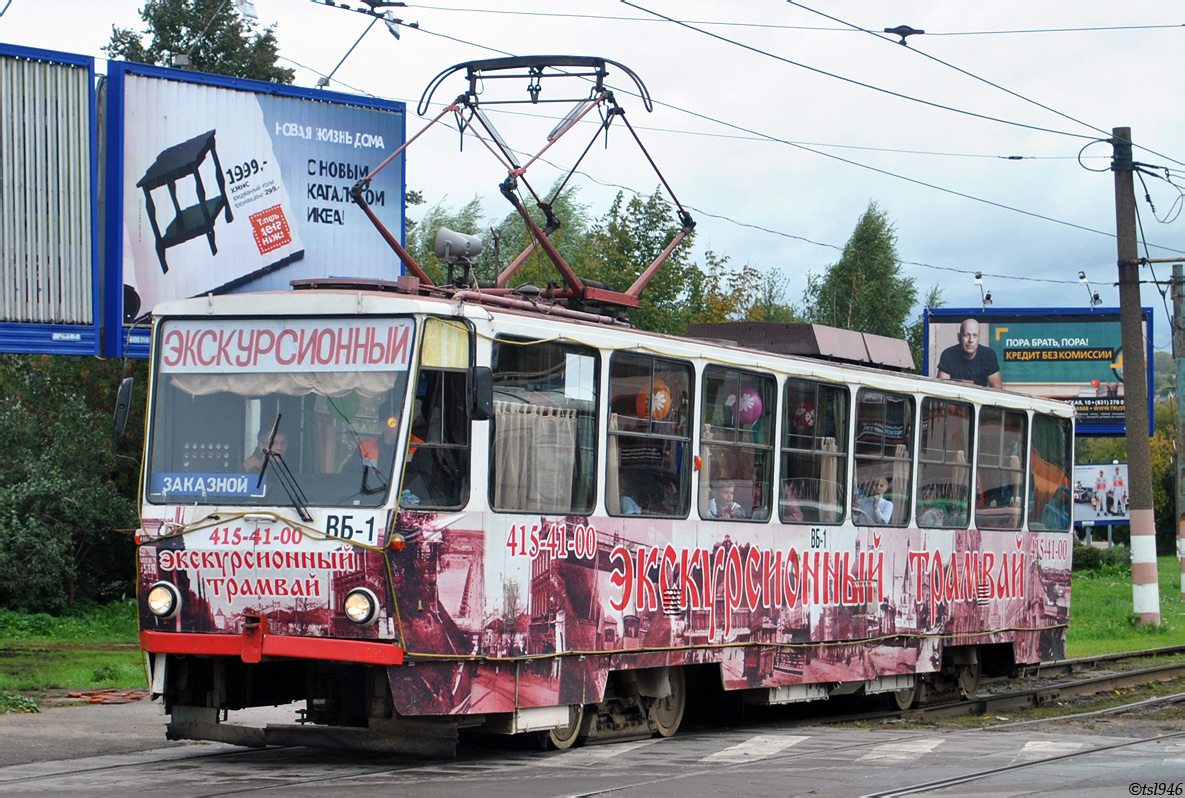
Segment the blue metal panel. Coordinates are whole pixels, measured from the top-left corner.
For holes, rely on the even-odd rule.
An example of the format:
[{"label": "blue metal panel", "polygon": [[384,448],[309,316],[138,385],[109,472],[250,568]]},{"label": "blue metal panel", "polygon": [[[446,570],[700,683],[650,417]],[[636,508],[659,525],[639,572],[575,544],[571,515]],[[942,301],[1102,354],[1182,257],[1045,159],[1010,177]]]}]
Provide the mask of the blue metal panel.
[{"label": "blue metal panel", "polygon": [[7,353],[93,356],[99,351],[97,326],[87,325],[64,325],[17,323],[0,323],[0,352]]},{"label": "blue metal panel", "polygon": [[130,64],[119,61],[109,61],[105,89],[106,154],[105,161],[106,179],[104,189],[106,214],[105,223],[104,272],[102,280],[104,288],[103,319],[103,356],[108,357],[123,357],[123,251],[122,242],[123,212],[123,187],[124,117],[124,70]]}]

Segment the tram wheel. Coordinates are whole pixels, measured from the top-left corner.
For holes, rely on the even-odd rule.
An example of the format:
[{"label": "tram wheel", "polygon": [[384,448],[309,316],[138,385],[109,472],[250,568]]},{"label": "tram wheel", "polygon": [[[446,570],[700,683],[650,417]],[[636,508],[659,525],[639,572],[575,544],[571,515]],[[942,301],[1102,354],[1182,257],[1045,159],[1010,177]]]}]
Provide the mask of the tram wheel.
[{"label": "tram wheel", "polygon": [[911,687],[892,692],[892,701],[898,710],[904,711],[910,709],[914,704],[917,698],[919,691],[919,686],[916,681]]},{"label": "tram wheel", "polygon": [[958,688],[961,698],[967,700],[973,698],[976,694],[979,687],[981,676],[981,665],[978,662],[959,666],[958,679]]},{"label": "tram wheel", "polygon": [[568,706],[568,722],[566,726],[556,728],[543,734],[545,747],[557,750],[566,750],[572,747],[578,740],[584,717],[584,705],[577,704]]},{"label": "tram wheel", "polygon": [[676,733],[682,721],[686,705],[686,683],[683,669],[679,667],[671,667],[668,676],[671,693],[665,698],[656,700],[652,710],[658,734],[662,737],[671,737]]}]

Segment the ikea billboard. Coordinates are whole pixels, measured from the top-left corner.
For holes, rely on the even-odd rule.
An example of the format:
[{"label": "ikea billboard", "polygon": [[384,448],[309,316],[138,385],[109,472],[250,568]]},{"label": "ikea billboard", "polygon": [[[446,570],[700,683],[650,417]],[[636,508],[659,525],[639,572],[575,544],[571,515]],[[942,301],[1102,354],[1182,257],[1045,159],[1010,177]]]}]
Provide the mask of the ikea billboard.
[{"label": "ikea billboard", "polygon": [[[992,310],[940,308],[926,310],[925,331],[924,373],[933,377],[965,381],[1070,402],[1076,407],[1078,435],[1123,435],[1125,428],[1124,361],[1119,311],[1115,308],[1083,312],[1076,309],[1008,309]],[[1152,354],[1152,309],[1141,309],[1147,368],[1151,386]]]},{"label": "ikea billboard", "polygon": [[[123,353],[125,325],[149,312],[162,301],[214,293],[287,289],[293,279],[330,277],[393,278],[403,273],[401,263],[351,198],[350,189],[405,141],[405,109],[401,103],[122,62],[110,62],[107,87],[107,204],[106,251],[105,351],[112,356]],[[366,186],[366,200],[390,230],[404,230],[404,170],[399,158]],[[147,342],[146,332],[129,339],[137,355]]]}]

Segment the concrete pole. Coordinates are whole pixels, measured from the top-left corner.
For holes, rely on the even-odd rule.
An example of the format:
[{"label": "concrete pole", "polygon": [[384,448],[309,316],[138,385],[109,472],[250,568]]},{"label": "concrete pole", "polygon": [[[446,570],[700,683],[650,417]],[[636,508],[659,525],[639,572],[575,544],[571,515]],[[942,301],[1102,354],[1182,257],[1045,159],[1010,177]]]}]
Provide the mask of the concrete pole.
[{"label": "concrete pole", "polygon": [[1177,476],[1176,485],[1176,509],[1178,520],[1177,552],[1181,573],[1181,600],[1185,602],[1185,474],[1182,470],[1185,464],[1181,455],[1185,450],[1185,267],[1181,263],[1173,264],[1172,292],[1174,317],[1173,353],[1176,370],[1176,396],[1177,420],[1176,461]]},{"label": "concrete pole", "polygon": [[1151,471],[1145,344],[1141,311],[1139,262],[1131,135],[1130,127],[1113,128],[1113,164],[1115,197],[1121,328],[1122,339],[1126,437],[1129,466],[1133,609],[1141,625],[1160,625],[1160,616]]}]

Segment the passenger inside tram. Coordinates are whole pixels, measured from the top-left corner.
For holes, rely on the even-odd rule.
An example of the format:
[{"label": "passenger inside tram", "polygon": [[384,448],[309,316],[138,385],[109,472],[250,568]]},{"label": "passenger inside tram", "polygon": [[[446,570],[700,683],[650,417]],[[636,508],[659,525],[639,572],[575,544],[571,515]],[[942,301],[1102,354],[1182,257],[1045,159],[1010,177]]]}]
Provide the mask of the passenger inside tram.
[{"label": "passenger inside tram", "polygon": [[781,513],[781,520],[785,523],[799,523],[804,521],[804,514],[794,481],[789,479],[784,481],[780,505]]},{"label": "passenger inside tram", "polygon": [[709,492],[708,514],[710,518],[745,518],[745,512],[742,506],[734,500],[734,486],[731,481],[717,480],[712,483]]},{"label": "passenger inside tram", "polygon": [[[257,444],[255,449],[242,464],[241,471],[245,473],[258,473],[267,457],[265,449],[268,445],[268,439],[271,435],[271,426],[269,425],[259,431],[257,438]],[[281,431],[277,431],[270,448],[274,454],[282,457],[287,449],[287,435]]]}]

